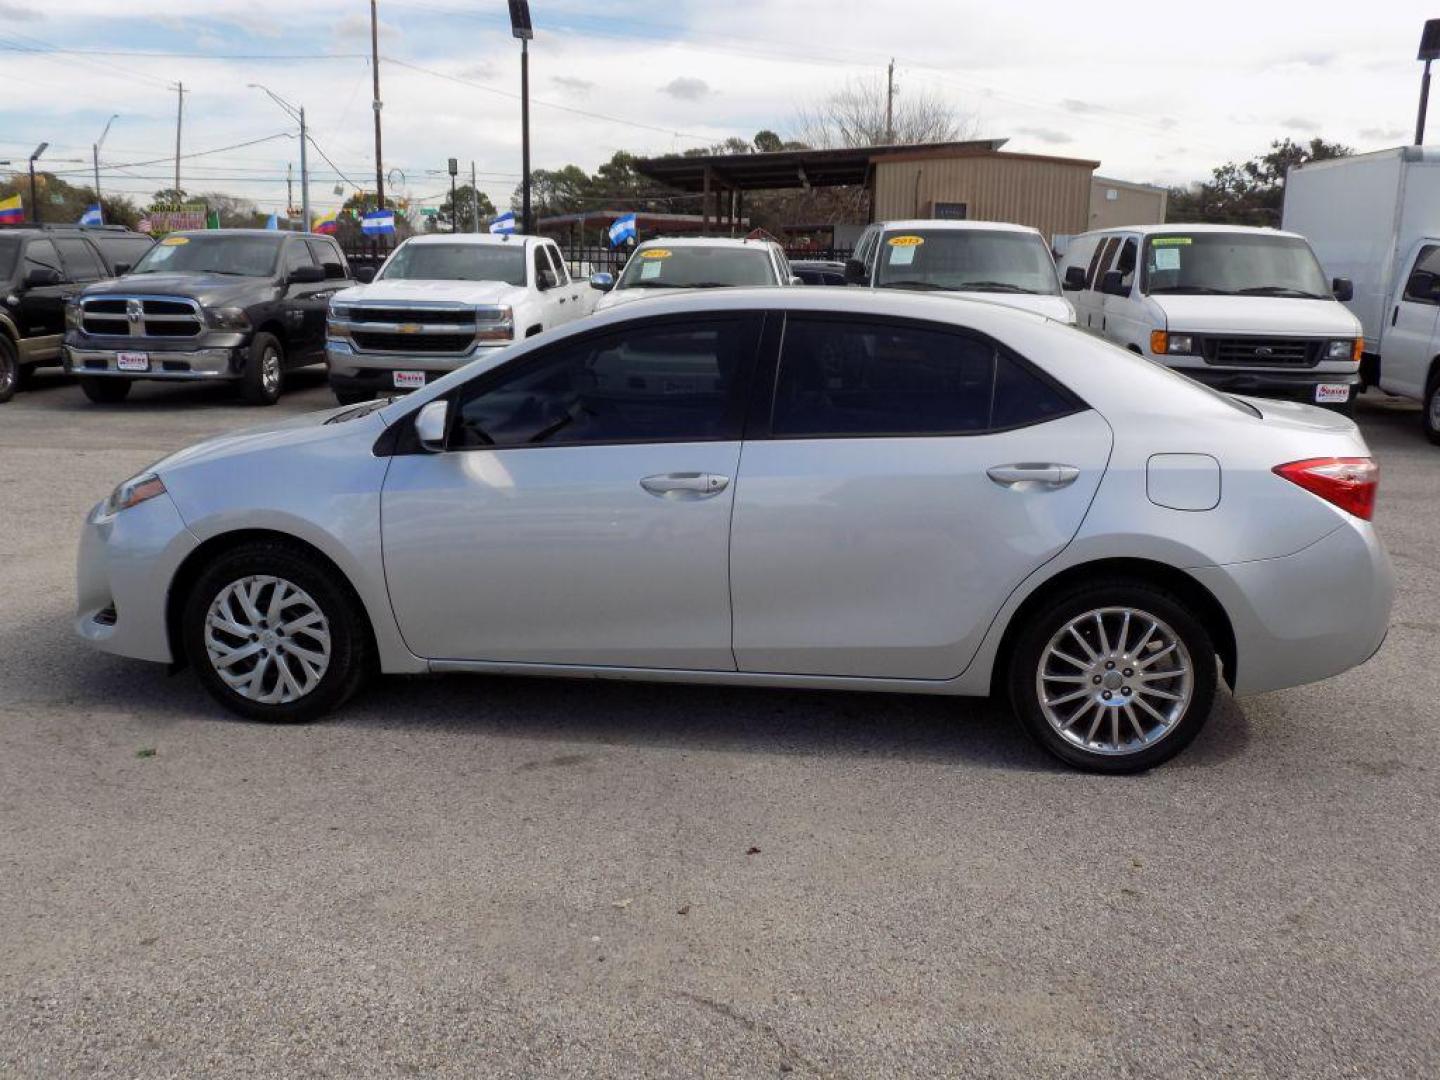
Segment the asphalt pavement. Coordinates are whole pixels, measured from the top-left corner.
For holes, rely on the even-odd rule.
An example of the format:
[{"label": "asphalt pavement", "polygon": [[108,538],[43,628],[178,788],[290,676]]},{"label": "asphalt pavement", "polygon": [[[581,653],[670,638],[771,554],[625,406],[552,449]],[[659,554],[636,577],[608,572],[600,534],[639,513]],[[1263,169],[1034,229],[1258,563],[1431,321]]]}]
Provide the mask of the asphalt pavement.
[{"label": "asphalt pavement", "polygon": [[[1220,703],[1206,730],[1177,761],[1138,778],[1089,777],[1054,765],[993,704],[937,698],[467,677],[381,679],[337,717],[306,727],[269,727],[239,721],[213,706],[191,675],[90,652],[70,634],[74,563],[82,515],[118,481],[187,442],[269,418],[218,388],[141,385],[123,405],[96,407],[58,376],[0,408],[0,1076],[506,1076],[1427,1077],[1440,1074],[1440,452],[1422,439],[1414,405],[1363,400],[1359,420],[1383,468],[1378,521],[1399,578],[1394,624],[1384,649],[1364,667],[1315,686]],[[321,377],[310,376],[273,411],[293,413],[330,404]]]}]

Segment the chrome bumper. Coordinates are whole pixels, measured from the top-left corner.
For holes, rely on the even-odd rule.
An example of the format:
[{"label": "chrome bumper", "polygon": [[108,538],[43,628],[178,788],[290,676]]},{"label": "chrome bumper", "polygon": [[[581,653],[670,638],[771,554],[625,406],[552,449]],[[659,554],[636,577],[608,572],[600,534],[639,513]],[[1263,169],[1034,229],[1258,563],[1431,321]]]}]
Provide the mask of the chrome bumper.
[{"label": "chrome bumper", "polygon": [[326,345],[326,362],[331,374],[344,378],[371,371],[422,371],[432,373],[448,373],[481,358],[492,356],[514,343],[477,344],[465,353],[436,355],[420,353],[374,352],[357,350],[347,341],[329,339]]},{"label": "chrome bumper", "polygon": [[153,380],[235,380],[241,375],[234,361],[237,350],[233,347],[209,347],[186,350],[132,350],[148,352],[151,367],[145,371],[120,371],[117,365],[118,352],[127,350],[66,347],[64,351],[64,367],[68,373],[88,377],[118,377]]}]

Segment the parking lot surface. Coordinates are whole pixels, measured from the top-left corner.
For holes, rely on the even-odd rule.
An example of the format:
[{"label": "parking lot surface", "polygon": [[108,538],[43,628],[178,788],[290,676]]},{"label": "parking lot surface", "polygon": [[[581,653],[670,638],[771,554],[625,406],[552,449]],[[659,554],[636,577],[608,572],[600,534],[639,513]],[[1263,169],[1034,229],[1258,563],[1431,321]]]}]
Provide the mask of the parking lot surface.
[{"label": "parking lot surface", "polygon": [[995,705],[937,698],[466,677],[382,679],[331,720],[304,727],[261,727],[221,713],[191,675],[90,652],[70,635],[75,549],[82,515],[117,482],[191,440],[331,403],[321,376],[269,411],[240,407],[223,388],[140,385],[123,406],[91,406],[72,383],[45,377],[0,412],[0,1075],[27,1076],[513,1076],[1420,1077],[1440,1074],[1440,453],[1422,439],[1414,405],[1362,401],[1360,422],[1383,468],[1378,519],[1399,581],[1392,633],[1366,666],[1323,684],[1221,704],[1197,742],[1169,766],[1132,779],[1081,775],[1053,765]]}]

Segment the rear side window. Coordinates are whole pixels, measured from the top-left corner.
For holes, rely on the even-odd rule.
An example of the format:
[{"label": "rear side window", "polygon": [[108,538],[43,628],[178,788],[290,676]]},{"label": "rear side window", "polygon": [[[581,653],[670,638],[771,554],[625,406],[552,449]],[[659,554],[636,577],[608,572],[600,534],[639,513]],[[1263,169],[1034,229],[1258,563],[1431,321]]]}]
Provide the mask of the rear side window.
[{"label": "rear side window", "polygon": [[787,321],[777,378],[771,428],[776,437],[962,435],[1041,422],[1082,408],[1076,399],[985,338],[908,324],[792,318]]},{"label": "rear side window", "polygon": [[1089,261],[1086,279],[1086,289],[1093,288],[1099,264],[1108,242],[1107,238],[1102,237],[1097,243]]},{"label": "rear side window", "polygon": [[1118,237],[1110,237],[1105,242],[1100,250],[1098,263],[1094,264],[1094,269],[1086,288],[1099,289],[1102,283],[1104,274],[1111,268],[1115,253],[1121,241]]},{"label": "rear side window", "polygon": [[96,281],[108,275],[98,256],[85,240],[80,238],[56,238],[55,243],[64,262],[70,280],[79,283]]},{"label": "rear side window", "polygon": [[1407,301],[1433,305],[1437,303],[1436,295],[1440,288],[1440,245],[1427,245],[1421,249],[1413,269],[1406,283],[1403,299]]}]

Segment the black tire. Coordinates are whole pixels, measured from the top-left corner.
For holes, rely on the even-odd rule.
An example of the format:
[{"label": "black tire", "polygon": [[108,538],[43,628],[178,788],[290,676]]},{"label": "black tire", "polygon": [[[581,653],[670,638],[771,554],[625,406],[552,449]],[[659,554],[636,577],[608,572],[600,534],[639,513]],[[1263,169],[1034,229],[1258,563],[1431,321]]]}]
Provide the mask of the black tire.
[{"label": "black tire", "polygon": [[373,392],[358,390],[343,390],[332,386],[332,391],[339,405],[344,406],[358,404],[372,400],[374,396]]},{"label": "black tire", "polygon": [[81,389],[90,401],[99,404],[113,404],[124,400],[130,392],[133,380],[114,377],[80,377]]},{"label": "black tire", "polygon": [[1431,443],[1440,445],[1440,367],[1430,375],[1422,401],[1421,418],[1424,433]]},{"label": "black tire", "polygon": [[26,391],[30,389],[33,382],[35,373],[39,365],[35,364],[27,364],[18,366],[17,370],[16,387],[18,391]]},{"label": "black tire", "polygon": [[266,332],[259,332],[254,337],[243,369],[240,390],[243,400],[249,404],[263,406],[274,405],[279,399],[283,390],[285,363],[284,347],[275,336]]},{"label": "black tire", "polygon": [[0,335],[0,405],[12,399],[19,387],[21,375],[17,351],[14,345],[7,337]]},{"label": "black tire", "polygon": [[[1197,736],[1213,708],[1219,670],[1214,643],[1205,628],[1189,613],[1184,600],[1156,586],[1137,580],[1118,578],[1079,585],[1049,599],[1022,626],[1011,654],[1007,681],[1012,708],[1026,730],[1051,754],[1075,768],[1104,773],[1133,773],[1156,766],[1179,753]],[[1093,622],[1088,617],[1080,629],[1083,644],[1068,637],[1072,621],[1104,609],[1128,609],[1160,621],[1168,633],[1161,633],[1161,640],[1173,633],[1188,656],[1190,677],[1188,703],[1168,704],[1157,695],[1185,690],[1182,678],[1159,678],[1168,668],[1158,668],[1147,678],[1141,674],[1142,666],[1170,663],[1184,654],[1165,645],[1162,653],[1146,644],[1141,655],[1143,629],[1122,633],[1122,615],[1117,611],[1104,615],[1112,651],[1106,655]],[[1047,664],[1056,697],[1086,692],[1074,705],[1049,702],[1061,721],[1078,715],[1072,739],[1048,719],[1038,685],[1042,662]],[[1093,666],[1085,668],[1045,655],[1060,633],[1076,659],[1090,661],[1086,648],[1099,655]],[[1140,685],[1146,685],[1145,698],[1166,713],[1179,709],[1164,726],[1138,706]],[[1106,743],[1113,744],[1111,720],[1119,730],[1121,753],[1104,753]],[[1130,716],[1153,741],[1141,743]],[[1104,716],[1097,727],[1092,727],[1097,716]]]},{"label": "black tire", "polygon": [[[222,705],[242,717],[259,721],[299,723],[313,720],[341,706],[362,684],[370,669],[370,636],[359,601],[334,571],[304,551],[281,541],[257,541],[227,551],[204,569],[185,600],[181,630],[185,655],[209,693]],[[234,689],[219,675],[207,644],[207,618],[218,597],[236,583],[252,577],[275,577],[302,591],[321,613],[329,638],[328,664],[315,684],[293,700],[267,703]],[[260,677],[259,693],[280,687],[279,663],[304,678],[304,666],[286,646],[320,652],[324,646],[306,630],[292,630],[287,636],[272,624],[265,640],[252,639],[251,644],[259,645],[269,665]],[[252,673],[261,661],[250,662],[248,658],[230,667],[239,674]],[[244,648],[244,638],[219,631],[218,642]],[[261,587],[256,604],[267,608],[271,595]]]}]

